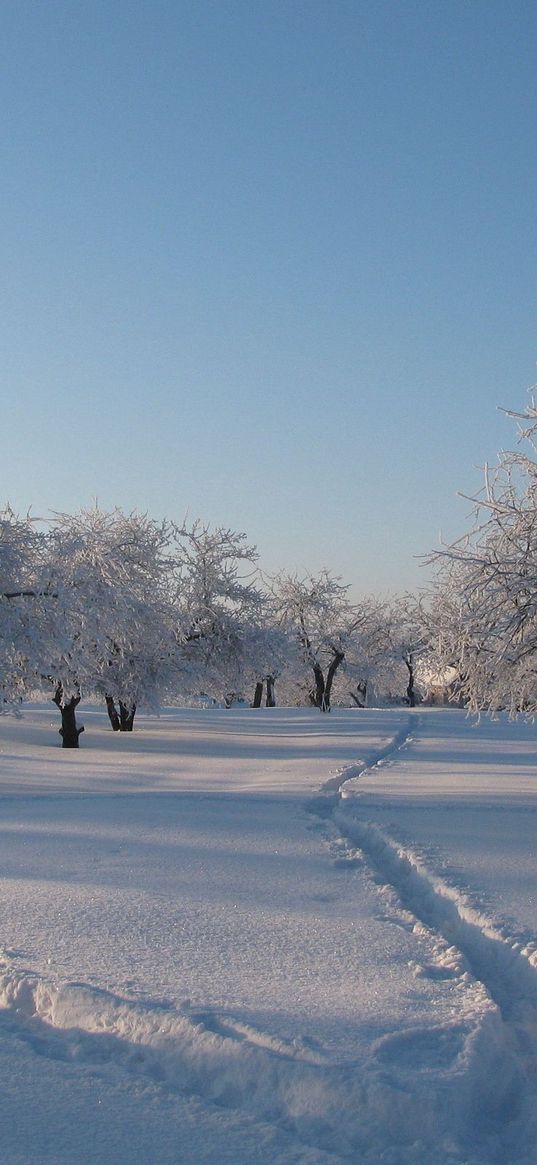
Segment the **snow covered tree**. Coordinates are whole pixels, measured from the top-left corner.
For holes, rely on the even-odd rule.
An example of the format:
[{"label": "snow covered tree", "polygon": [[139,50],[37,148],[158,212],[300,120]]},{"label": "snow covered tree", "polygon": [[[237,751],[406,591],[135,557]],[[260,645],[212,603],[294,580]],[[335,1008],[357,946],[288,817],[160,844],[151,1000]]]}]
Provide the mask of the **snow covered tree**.
[{"label": "snow covered tree", "polygon": [[[54,678],[54,700],[63,713],[78,703],[81,691],[98,695],[105,700],[113,729],[131,731],[138,702],[157,706],[171,656],[171,599],[169,593],[169,566],[167,550],[172,538],[169,526],[137,513],[125,514],[118,508],[108,513],[95,507],[73,515],[57,514],[48,536],[49,588],[56,594],[57,634],[54,653],[46,672]],[[69,743],[65,747],[76,747],[70,732]]]},{"label": "snow covered tree", "polygon": [[184,525],[176,530],[176,595],[178,622],[178,637],[185,665],[190,675],[190,684],[199,691],[201,687],[229,705],[243,692],[249,656],[258,649],[263,598],[257,583],[255,568],[257,550],[246,542],[246,535],[221,527],[213,529],[198,520],[189,526]]},{"label": "snow covered tree", "polygon": [[465,666],[465,625],[469,624],[473,600],[471,595],[464,597],[464,565],[444,557],[434,586],[424,598],[422,609],[426,640],[426,649],[419,666],[420,683],[424,691],[425,699],[434,694],[462,706],[467,705]]},{"label": "snow covered tree", "polygon": [[351,604],[347,597],[348,587],[327,571],[322,571],[316,576],[311,576],[301,579],[294,575],[282,573],[273,580],[272,588],[276,610],[282,627],[292,633],[301,660],[312,673],[314,686],[310,688],[310,699],[312,704],[324,712],[330,711],[332,686],[337,672],[343,662],[352,636],[363,621],[363,613]]},{"label": "snow covered tree", "polygon": [[254,684],[252,707],[261,707],[265,693],[265,707],[276,707],[276,683],[285,667],[289,656],[289,639],[284,630],[277,624],[270,596],[262,592],[262,606],[248,626],[247,636],[244,643],[244,649],[250,683]]},{"label": "snow covered tree", "polygon": [[356,616],[356,625],[349,640],[344,667],[346,674],[348,692],[354,705],[360,708],[366,707],[372,696],[392,692],[395,686],[394,675],[394,649],[391,635],[392,627],[390,612],[387,603],[372,596],[366,596],[355,606]]},{"label": "snow covered tree", "polygon": [[43,579],[44,538],[42,533],[38,532],[35,521],[28,516],[19,518],[8,505],[0,514],[0,699],[4,706],[18,702],[35,682],[42,668],[50,632],[50,624],[47,614],[47,602],[50,597],[46,583]]},{"label": "snow covered tree", "polygon": [[422,605],[419,600],[410,595],[406,595],[393,600],[389,614],[389,637],[391,645],[391,653],[396,682],[399,672],[403,671],[406,702],[413,708],[421,697],[418,684],[419,667],[429,650],[429,638],[427,625]]},{"label": "snow covered tree", "polygon": [[449,595],[450,606],[457,616],[451,620],[451,638],[456,628],[456,643],[447,639],[446,646],[450,657],[456,655],[463,694],[472,709],[508,707],[512,713],[537,711],[537,470],[535,436],[537,429],[537,407],[534,398],[524,412],[507,414],[524,423],[519,433],[527,448],[501,453],[494,469],[486,469],[484,491],[474,499],[474,526],[464,537],[434,556],[440,568],[439,588]]}]

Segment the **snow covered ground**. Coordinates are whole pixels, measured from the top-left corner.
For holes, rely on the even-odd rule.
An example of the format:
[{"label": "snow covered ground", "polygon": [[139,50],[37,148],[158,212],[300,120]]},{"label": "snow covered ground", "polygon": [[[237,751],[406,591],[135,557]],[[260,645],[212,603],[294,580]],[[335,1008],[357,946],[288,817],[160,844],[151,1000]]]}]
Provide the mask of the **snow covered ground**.
[{"label": "snow covered ground", "polygon": [[452,709],[337,711],[328,716],[304,710],[171,710],[159,720],[141,717],[133,736],[113,735],[102,712],[86,708],[80,717],[87,727],[78,752],[59,749],[55,713],[43,705],[0,720],[0,1108],[2,1165],[270,1165],[500,1165],[534,1165],[537,1158],[537,733],[532,725],[472,721]]}]

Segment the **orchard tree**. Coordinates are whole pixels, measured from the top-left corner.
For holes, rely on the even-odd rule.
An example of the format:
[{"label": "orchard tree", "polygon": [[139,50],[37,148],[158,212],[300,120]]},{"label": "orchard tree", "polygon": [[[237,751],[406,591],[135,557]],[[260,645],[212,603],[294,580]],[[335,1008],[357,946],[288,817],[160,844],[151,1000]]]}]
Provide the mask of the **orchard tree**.
[{"label": "orchard tree", "polygon": [[263,700],[263,693],[265,693],[265,707],[276,707],[276,683],[286,665],[288,654],[288,639],[279,627],[270,624],[258,630],[253,651],[254,693],[252,707],[261,707]]},{"label": "orchard tree", "polygon": [[295,575],[282,573],[273,580],[272,587],[275,607],[281,626],[293,635],[300,660],[312,674],[313,685],[310,689],[310,701],[323,712],[330,712],[332,686],[338,670],[343,662],[351,639],[363,621],[363,613],[350,603],[347,596],[349,587],[325,570],[314,576],[308,576],[302,579]]},{"label": "orchard tree", "polygon": [[390,614],[386,603],[372,596],[368,596],[355,605],[356,616],[356,625],[350,638],[345,661],[349,694],[355,706],[365,708],[372,694],[391,692],[394,686],[393,649],[391,630]]},{"label": "orchard tree", "polygon": [[[105,701],[113,729],[131,731],[138,702],[156,706],[171,658],[171,598],[169,592],[169,564],[167,554],[172,535],[167,523],[158,523],[139,513],[124,514],[119,508],[107,513],[95,507],[72,515],[56,514],[48,539],[50,589],[56,594],[57,636],[54,655],[47,672],[54,677],[54,701],[70,724],[82,691],[101,696]],[[76,747],[73,731],[69,731],[63,742],[65,747]],[[69,726],[63,723],[64,734]]]},{"label": "orchard tree", "polygon": [[264,598],[259,588],[256,571],[257,552],[255,547],[247,544],[246,535],[222,527],[212,528],[198,520],[176,529],[176,569],[175,576],[178,637],[185,668],[189,675],[191,688],[198,691],[202,688],[219,699],[223,698],[228,706],[243,693],[249,654],[257,650],[255,642],[258,637]]},{"label": "orchard tree", "polygon": [[418,681],[420,668],[429,651],[429,634],[426,620],[421,602],[413,596],[405,595],[394,600],[389,615],[389,635],[392,661],[396,679],[403,670],[406,701],[410,707],[414,707],[421,697]]},{"label": "orchard tree", "polygon": [[266,707],[276,707],[276,682],[282,674],[287,664],[289,656],[289,638],[284,629],[278,625],[271,596],[262,591],[262,605],[250,622],[247,631],[244,647],[249,683],[254,685],[252,707],[259,709],[264,701]]},{"label": "orchard tree", "polygon": [[521,449],[501,453],[496,466],[486,470],[483,493],[474,498],[474,525],[464,537],[434,556],[440,570],[439,587],[450,596],[451,607],[457,609],[457,643],[449,645],[449,651],[457,655],[463,694],[473,710],[507,708],[513,713],[537,711],[537,468],[535,438],[537,431],[537,407],[534,398],[524,412],[507,414],[523,422],[519,435],[525,446]]},{"label": "orchard tree", "polygon": [[54,633],[48,612],[51,596],[43,576],[44,536],[38,531],[35,520],[28,516],[18,517],[8,505],[0,514],[0,705],[5,707],[19,702],[30,687],[35,687]]},{"label": "orchard tree", "polygon": [[55,674],[59,642],[65,628],[60,613],[60,596],[52,576],[48,540],[44,533],[38,533],[34,521],[28,517],[20,520],[9,507],[0,516],[0,631],[3,701],[7,703],[23,697],[29,688],[36,688],[46,681],[54,686],[54,701],[60,709],[62,717],[61,733],[64,747],[78,747],[78,739],[82,730],[76,725],[75,710],[80,698],[78,691],[65,701],[63,684]]},{"label": "orchard tree", "polygon": [[419,671],[426,693],[433,689],[441,688],[450,701],[464,705],[468,703],[467,689],[466,661],[470,650],[469,629],[473,620],[474,596],[470,593],[465,594],[467,575],[466,564],[444,552],[439,556],[437,552],[431,560],[436,569],[436,578],[428,593],[424,595],[421,606],[426,638],[426,651]]}]

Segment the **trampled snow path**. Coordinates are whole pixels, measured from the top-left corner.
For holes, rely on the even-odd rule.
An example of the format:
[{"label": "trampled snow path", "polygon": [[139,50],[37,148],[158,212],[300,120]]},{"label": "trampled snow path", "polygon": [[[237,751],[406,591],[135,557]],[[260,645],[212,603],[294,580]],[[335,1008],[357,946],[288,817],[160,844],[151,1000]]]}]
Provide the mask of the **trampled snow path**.
[{"label": "trampled snow path", "polygon": [[[153,737],[119,743],[144,762],[129,778],[117,766],[117,741],[97,736],[97,752],[51,763],[40,742],[18,755],[14,728],[5,751],[10,791],[1,801],[1,932],[10,936],[0,975],[0,1055],[5,1083],[0,1109],[6,1165],[208,1165],[214,1161],[264,1165],[432,1165],[535,1165],[535,945],[520,943],[434,862],[422,844],[395,837],[375,789],[402,785],[414,768],[423,770],[424,718],[404,713],[372,713],[315,720],[294,715],[182,718],[179,739],[174,722]],[[191,1000],[172,994],[167,959],[179,965]],[[187,764],[178,792],[177,758],[184,768],[189,732],[196,772]],[[344,762],[313,798],[320,776],[339,756]],[[99,959],[116,983],[119,989],[104,988]],[[46,786],[39,792],[39,767],[47,760]],[[319,843],[328,830],[332,863]],[[58,1113],[46,1107],[50,1087]],[[112,786],[105,796],[101,770]],[[419,839],[417,808],[411,821]],[[47,942],[53,959],[45,971]],[[75,979],[69,961],[84,972]],[[199,773],[204,792],[194,792]],[[155,778],[163,791],[150,792]]]},{"label": "trampled snow path", "polygon": [[338,789],[340,800],[333,816],[347,838],[366,854],[377,875],[394,887],[404,906],[429,927],[439,932],[445,940],[457,946],[465,957],[475,978],[481,980],[505,1017],[509,1019],[526,1006],[537,1007],[537,951],[533,944],[526,948],[517,939],[499,931],[493,921],[477,910],[471,899],[428,869],[420,854],[388,837],[386,833],[371,821],[362,821],[356,812],[356,802],[352,803],[352,793],[345,788],[345,784],[393,760],[397,753],[408,747],[419,728],[419,715],[415,714],[387,747],[357,772],[355,764],[344,769],[337,777],[325,783],[324,790]]},{"label": "trampled snow path", "polygon": [[365,772],[371,773],[381,765],[393,759],[400,750],[408,746],[412,739],[412,734],[417,725],[416,716],[403,717],[403,722],[394,735],[381,749],[376,751],[367,761],[356,760],[340,769],[335,776],[330,778],[322,784],[322,793],[336,792],[341,793],[345,784],[353,779],[362,777]]},{"label": "trampled snow path", "polygon": [[368,765],[350,765],[323,786],[327,793],[337,788],[338,799],[332,810],[332,820],[342,835],[343,849],[347,848],[349,861],[355,862],[357,849],[366,859],[382,895],[390,901],[393,921],[402,920],[418,934],[425,933],[431,944],[432,963],[426,967],[417,964],[416,973],[440,978],[450,974],[483,990],[483,1000],[488,997],[496,1010],[483,1009],[484,1024],[480,1033],[481,1043],[491,1042],[490,1048],[479,1052],[482,1074],[480,1112],[469,1137],[476,1152],[480,1140],[489,1141],[490,1160],[534,1161],[537,1099],[537,951],[535,940],[525,943],[485,914],[472,898],[429,868],[421,850],[392,838],[387,831],[363,815],[358,780],[368,776],[370,788],[378,769],[396,763],[397,756],[412,744],[420,729],[420,715],[416,711],[387,748],[379,752]]}]

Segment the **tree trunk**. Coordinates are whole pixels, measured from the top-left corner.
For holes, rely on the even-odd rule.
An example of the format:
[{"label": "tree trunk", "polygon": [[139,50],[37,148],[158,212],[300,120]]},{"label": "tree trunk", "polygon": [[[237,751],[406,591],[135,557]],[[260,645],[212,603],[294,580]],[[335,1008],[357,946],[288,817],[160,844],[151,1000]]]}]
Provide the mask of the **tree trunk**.
[{"label": "tree trunk", "polygon": [[118,701],[119,705],[119,713],[116,707],[114,697],[107,695],[105,698],[108,714],[113,730],[123,732],[132,732],[134,719],[136,710],[136,704],[126,705],[120,700]]},{"label": "tree trunk", "polygon": [[62,686],[58,684],[53,700],[61,712],[62,726],[59,730],[62,740],[62,748],[79,748],[79,737],[84,730],[83,726],[77,727],[75,711],[81,699],[80,695],[71,697],[66,703],[64,697]]},{"label": "tree trunk", "polygon": [[253,708],[260,708],[262,699],[263,689],[263,682],[259,680],[256,684],[255,689],[252,705]]},{"label": "tree trunk", "polygon": [[324,689],[321,710],[325,712],[330,712],[331,708],[330,700],[333,681],[336,673],[340,665],[345,657],[343,652],[337,652],[334,656],[329,666]]},{"label": "tree trunk", "polygon": [[413,663],[407,659],[404,660],[407,667],[409,675],[409,679],[406,691],[409,707],[415,707],[416,701],[414,674]]},{"label": "tree trunk", "polygon": [[276,705],[274,690],[275,682],[275,678],[270,675],[266,677],[266,707],[275,707]]},{"label": "tree trunk", "polygon": [[357,684],[357,694],[351,691],[349,693],[356,706],[363,710],[366,705],[367,681],[363,681]]},{"label": "tree trunk", "polygon": [[120,699],[119,704],[119,726],[121,732],[132,732],[136,709],[136,705],[134,702],[127,707]]},{"label": "tree trunk", "polygon": [[113,697],[109,695],[105,695],[105,699],[108,716],[113,730],[116,732],[120,730],[120,720]]},{"label": "tree trunk", "polygon": [[315,691],[313,697],[314,706],[324,711],[324,701],[325,683],[322,669],[318,663],[312,664],[315,680]]}]

